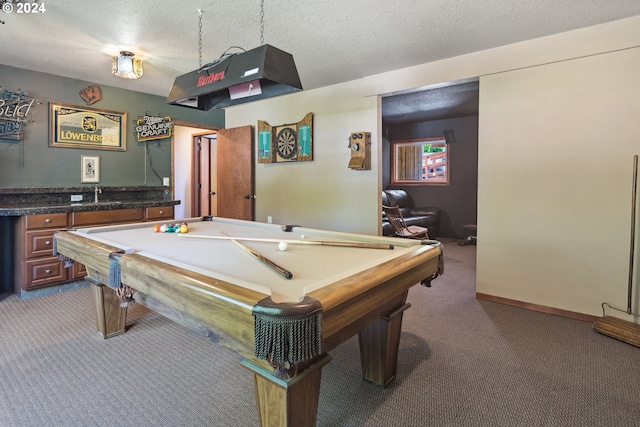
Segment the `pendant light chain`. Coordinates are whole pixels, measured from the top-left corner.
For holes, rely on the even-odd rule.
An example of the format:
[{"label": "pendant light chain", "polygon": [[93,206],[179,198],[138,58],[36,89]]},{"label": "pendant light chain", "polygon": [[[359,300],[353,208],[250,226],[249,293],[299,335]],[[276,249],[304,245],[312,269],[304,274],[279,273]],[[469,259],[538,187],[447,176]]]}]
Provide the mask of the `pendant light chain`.
[{"label": "pendant light chain", "polygon": [[260,45],[263,45],[264,43],[264,0],[261,0],[261,4],[260,23],[260,29],[261,33],[260,38]]},{"label": "pendant light chain", "polygon": [[198,32],[199,40],[199,68],[202,68],[202,12],[199,8],[198,10],[199,18],[199,34]]}]

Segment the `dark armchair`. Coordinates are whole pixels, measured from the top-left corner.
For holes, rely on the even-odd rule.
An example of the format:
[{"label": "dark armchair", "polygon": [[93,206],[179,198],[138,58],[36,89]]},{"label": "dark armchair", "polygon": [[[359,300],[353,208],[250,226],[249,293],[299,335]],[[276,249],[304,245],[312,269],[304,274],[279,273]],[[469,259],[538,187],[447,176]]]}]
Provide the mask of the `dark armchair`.
[{"label": "dark armchair", "polygon": [[[382,190],[382,206],[398,206],[402,214],[405,223],[408,227],[413,225],[427,228],[429,237],[433,239],[437,237],[439,232],[440,213],[440,209],[435,207],[416,207],[413,199],[405,190],[397,189]],[[395,229],[386,217],[386,213],[382,212],[382,227],[383,235],[388,236],[395,236]]]}]

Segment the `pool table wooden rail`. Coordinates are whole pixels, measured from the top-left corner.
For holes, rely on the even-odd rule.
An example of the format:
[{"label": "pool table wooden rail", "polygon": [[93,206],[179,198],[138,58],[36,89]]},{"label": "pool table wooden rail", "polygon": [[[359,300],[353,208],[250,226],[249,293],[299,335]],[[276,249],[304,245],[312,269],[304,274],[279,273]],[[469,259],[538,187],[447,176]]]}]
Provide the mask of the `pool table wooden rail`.
[{"label": "pool table wooden rail", "polygon": [[[207,325],[216,336],[217,341],[246,357],[254,359],[254,322],[252,310],[257,303],[268,296],[258,292],[204,275],[177,267],[137,254],[121,254],[119,258],[121,269],[121,281],[145,295],[145,301],[149,298]],[[60,232],[56,234],[57,252],[85,265],[89,276],[93,282],[105,285],[109,283],[110,254],[120,252],[119,248],[70,233]],[[187,327],[195,325],[190,322],[184,322]],[[259,361],[255,359],[255,363],[264,364]],[[173,316],[169,316],[174,320],[179,320]]]},{"label": "pool table wooden rail", "polygon": [[[322,320],[324,352],[328,352],[357,333],[366,326],[381,317],[391,312],[400,305],[397,298],[405,294],[409,289],[423,280],[430,277],[439,271],[439,258],[442,254],[440,249],[435,250],[430,246],[425,245],[418,248],[418,257],[415,253],[406,255],[386,263],[346,278],[333,284],[311,292],[309,296],[319,301],[323,309]],[[403,270],[401,274],[397,273],[398,269]]]},{"label": "pool table wooden rail", "polygon": [[[436,245],[417,245],[397,257],[348,276],[311,292],[306,296],[321,304],[322,352],[316,358],[300,363],[292,377],[284,380],[275,377],[272,364],[255,356],[255,308],[264,306],[261,302],[270,296],[223,280],[159,261],[137,253],[125,254],[120,248],[69,232],[57,232],[55,239],[57,253],[84,264],[94,285],[99,329],[101,323],[116,330],[101,331],[105,337],[124,331],[125,307],[119,315],[114,290],[108,287],[111,263],[110,256],[118,257],[121,271],[120,281],[136,290],[136,300],[191,329],[203,329],[215,336],[215,341],[239,353],[244,359],[242,364],[253,373],[260,425],[279,426],[315,426],[319,392],[321,368],[332,359],[327,353],[356,334],[359,338],[363,378],[381,386],[389,384],[396,376],[398,346],[401,333],[402,313],[411,305],[406,302],[408,289],[424,280],[433,278],[441,272],[442,249]],[[281,304],[283,311],[287,312],[287,304]]]}]

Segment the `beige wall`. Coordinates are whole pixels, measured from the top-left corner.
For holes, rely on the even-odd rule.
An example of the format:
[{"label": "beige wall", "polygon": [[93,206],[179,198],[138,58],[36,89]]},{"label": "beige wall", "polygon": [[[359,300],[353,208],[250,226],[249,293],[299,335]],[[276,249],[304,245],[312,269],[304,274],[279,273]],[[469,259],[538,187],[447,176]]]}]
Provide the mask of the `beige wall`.
[{"label": "beige wall", "polygon": [[173,147],[173,182],[174,198],[181,201],[180,205],[175,206],[174,210],[175,218],[187,218],[192,216],[191,209],[191,191],[192,183],[190,170],[191,170],[192,157],[193,149],[192,134],[197,133],[200,129],[181,126],[174,126]]},{"label": "beige wall", "polygon": [[628,269],[633,155],[640,154],[640,79],[640,47],[488,76],[481,78],[479,152],[479,214],[477,292],[598,316],[603,300],[626,308],[626,290]]},{"label": "beige wall", "polygon": [[[308,112],[314,112],[315,161],[311,163],[256,165],[256,220],[263,221],[270,215],[277,223],[291,223],[376,234],[378,229],[380,179],[380,130],[379,95],[456,80],[480,77],[478,236],[478,292],[598,316],[602,300],[625,306],[628,240],[631,147],[637,139],[640,86],[634,80],[640,43],[640,16],[619,21],[382,74],[347,83],[226,109],[226,126],[256,125],[257,120],[265,120],[272,125],[297,122]],[[370,172],[348,170],[347,137],[351,131],[372,131],[374,158]],[[550,163],[547,152],[558,152],[559,159]],[[600,159],[595,147],[604,152],[604,164]]]},{"label": "beige wall", "polygon": [[[313,131],[314,161],[265,164],[256,164],[256,221],[266,221],[269,215],[277,224],[292,224],[378,235],[380,217],[379,196],[381,181],[379,165],[380,149],[380,121],[378,111],[379,97],[367,95],[357,83],[348,83],[310,91],[298,93],[226,109],[226,127],[230,128],[250,124],[255,128],[258,120],[263,120],[273,126],[298,122],[309,112],[313,113]],[[372,168],[368,171],[359,171],[348,169],[350,150],[347,144],[351,131],[367,131],[372,133]]]}]

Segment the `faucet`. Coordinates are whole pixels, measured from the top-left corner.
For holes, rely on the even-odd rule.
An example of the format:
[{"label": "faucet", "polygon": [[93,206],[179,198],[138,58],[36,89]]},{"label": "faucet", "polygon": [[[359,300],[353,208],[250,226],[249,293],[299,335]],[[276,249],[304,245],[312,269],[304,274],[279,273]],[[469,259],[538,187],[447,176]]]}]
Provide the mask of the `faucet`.
[{"label": "faucet", "polygon": [[102,191],[103,190],[96,185],[95,187],[94,194],[94,203],[98,203],[99,202],[98,197],[99,192],[101,195]]}]

